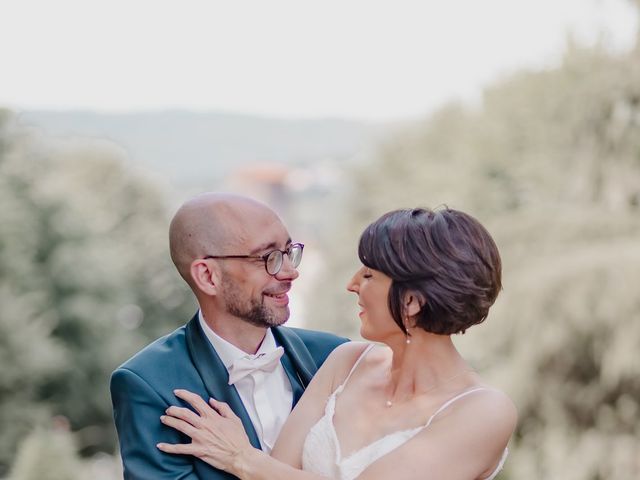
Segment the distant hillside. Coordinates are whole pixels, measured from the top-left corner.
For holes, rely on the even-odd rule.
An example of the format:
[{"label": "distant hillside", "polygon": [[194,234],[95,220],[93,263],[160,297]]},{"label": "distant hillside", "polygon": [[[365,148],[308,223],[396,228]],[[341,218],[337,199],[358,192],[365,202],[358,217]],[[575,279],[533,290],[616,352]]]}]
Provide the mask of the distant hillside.
[{"label": "distant hillside", "polygon": [[364,123],[334,119],[291,120],[222,113],[200,113],[184,111],[172,111],[114,114],[79,111],[28,111],[20,114],[21,123],[38,126],[51,135],[107,138],[125,148],[133,160],[170,178],[175,185],[191,185],[204,181],[208,183],[218,182],[235,168],[257,162],[272,162],[301,165],[328,159],[338,162],[347,161],[366,150],[373,139],[375,127]]}]

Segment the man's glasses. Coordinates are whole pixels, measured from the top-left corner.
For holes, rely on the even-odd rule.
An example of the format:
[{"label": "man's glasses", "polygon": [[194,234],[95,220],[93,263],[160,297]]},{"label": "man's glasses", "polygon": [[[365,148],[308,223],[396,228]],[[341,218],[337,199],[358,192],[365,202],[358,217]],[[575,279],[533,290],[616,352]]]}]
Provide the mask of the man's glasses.
[{"label": "man's glasses", "polygon": [[293,267],[297,268],[300,263],[302,256],[304,244],[300,243],[293,243],[288,245],[285,250],[274,250],[262,255],[218,255],[220,256],[208,255],[203,258],[206,259],[260,259],[264,261],[266,272],[274,277],[282,268],[285,253],[287,255]]}]

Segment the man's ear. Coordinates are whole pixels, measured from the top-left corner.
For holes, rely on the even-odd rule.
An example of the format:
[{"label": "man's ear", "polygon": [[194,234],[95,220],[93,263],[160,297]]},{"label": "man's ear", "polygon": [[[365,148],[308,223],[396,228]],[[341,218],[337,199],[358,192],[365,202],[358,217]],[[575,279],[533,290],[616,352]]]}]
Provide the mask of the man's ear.
[{"label": "man's ear", "polygon": [[220,282],[220,275],[213,262],[210,262],[204,259],[195,259],[190,266],[190,275],[195,287],[206,295],[211,296],[217,295]]}]

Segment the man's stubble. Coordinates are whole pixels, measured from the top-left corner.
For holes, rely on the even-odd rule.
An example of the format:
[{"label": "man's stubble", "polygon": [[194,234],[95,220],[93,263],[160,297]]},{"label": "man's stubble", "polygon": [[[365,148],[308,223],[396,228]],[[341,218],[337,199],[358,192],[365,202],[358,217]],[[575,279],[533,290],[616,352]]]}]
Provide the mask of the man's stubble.
[{"label": "man's stubble", "polygon": [[235,281],[225,277],[222,282],[223,293],[227,312],[232,315],[243,320],[252,325],[266,328],[275,327],[283,324],[288,320],[290,312],[288,305],[282,318],[278,318],[274,312],[264,305],[264,297],[262,296],[260,301],[253,299],[243,300],[243,296]]}]

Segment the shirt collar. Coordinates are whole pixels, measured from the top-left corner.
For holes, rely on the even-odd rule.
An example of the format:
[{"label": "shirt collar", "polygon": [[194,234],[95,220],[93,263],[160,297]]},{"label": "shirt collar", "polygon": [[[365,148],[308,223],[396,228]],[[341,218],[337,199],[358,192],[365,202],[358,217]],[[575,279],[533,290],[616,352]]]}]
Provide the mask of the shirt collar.
[{"label": "shirt collar", "polygon": [[231,365],[236,359],[245,357],[250,358],[254,358],[261,354],[271,352],[277,348],[274,336],[270,328],[266,332],[265,336],[257,352],[253,355],[246,353],[215,333],[208,325],[205,320],[201,310],[200,309],[198,315],[200,325],[209,341],[227,369],[228,370]]}]

